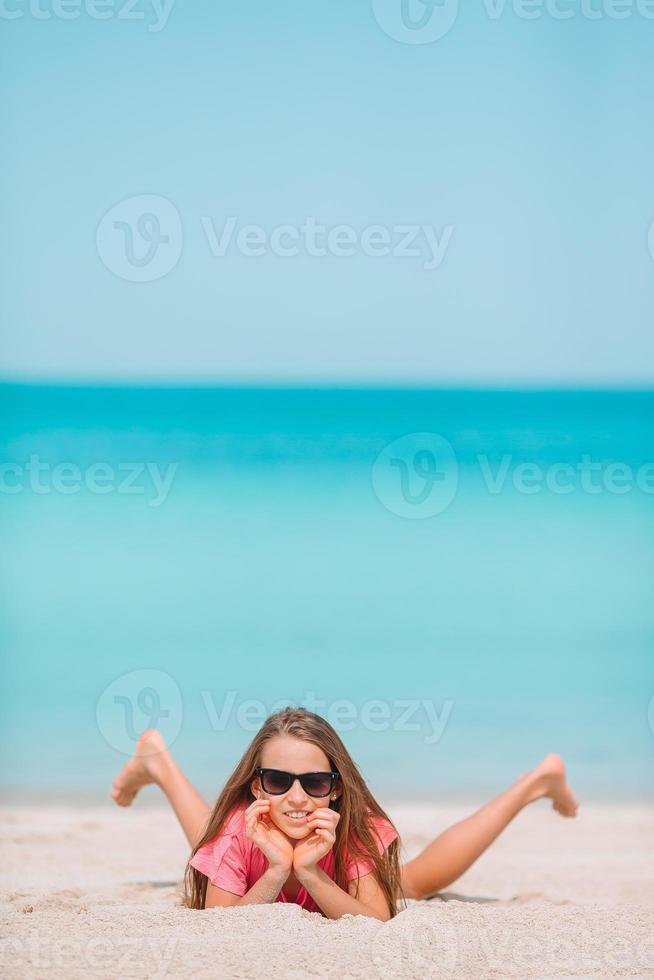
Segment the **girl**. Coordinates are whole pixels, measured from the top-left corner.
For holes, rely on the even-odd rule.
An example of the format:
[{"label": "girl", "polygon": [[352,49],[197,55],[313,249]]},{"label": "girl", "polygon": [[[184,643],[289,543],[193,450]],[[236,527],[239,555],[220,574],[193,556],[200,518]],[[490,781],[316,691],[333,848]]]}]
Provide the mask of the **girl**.
[{"label": "girl", "polygon": [[454,882],[473,863],[525,805],[547,796],[561,815],[574,818],[579,806],[566,782],[563,762],[557,755],[548,755],[534,771],[523,775],[500,796],[432,841],[415,859],[399,866],[399,833],[372,795],[336,731],[321,717],[305,709],[288,707],[269,716],[224,786],[212,811],[174,762],[160,734],[152,729],[142,733],[135,754],[113,783],[112,797],[119,806],[129,806],[142,787],[153,782],[164,791],[193,849],[186,873],[186,905],[196,909],[290,901],[334,920],[345,914],[366,915],[385,921],[397,914],[399,900],[427,898]]}]

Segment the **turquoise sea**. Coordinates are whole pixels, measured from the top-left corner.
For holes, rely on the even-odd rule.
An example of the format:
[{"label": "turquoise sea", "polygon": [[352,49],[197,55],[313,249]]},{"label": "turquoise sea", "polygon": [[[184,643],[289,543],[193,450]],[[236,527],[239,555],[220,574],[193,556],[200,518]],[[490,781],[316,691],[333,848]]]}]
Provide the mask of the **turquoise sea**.
[{"label": "turquoise sea", "polygon": [[477,798],[499,789],[551,749],[564,754],[576,786],[587,797],[628,799],[653,795],[654,715],[654,447],[654,392],[45,387],[0,385],[2,642],[2,788],[15,792],[103,792],[138,731],[153,721],[168,733],[179,760],[211,797],[252,736],[260,712],[282,701],[313,704],[334,722],[375,791],[386,797]]}]

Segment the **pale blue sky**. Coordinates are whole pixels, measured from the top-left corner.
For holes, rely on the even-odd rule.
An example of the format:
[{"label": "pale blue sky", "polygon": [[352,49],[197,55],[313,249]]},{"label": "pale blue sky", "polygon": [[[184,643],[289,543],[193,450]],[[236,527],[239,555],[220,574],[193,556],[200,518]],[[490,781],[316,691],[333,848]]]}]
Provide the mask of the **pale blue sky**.
[{"label": "pale blue sky", "polygon": [[[654,24],[634,4],[623,21],[612,18],[608,0],[592,0],[599,17],[590,21],[573,0],[558,7],[575,11],[569,20],[520,18],[514,4],[467,0],[450,32],[432,43],[402,43],[381,29],[394,24],[401,0],[305,0],[241,3],[177,0],[166,22],[148,0],[133,8],[144,19],[124,20],[125,0],[107,0],[108,20],[93,19],[91,0],[78,0],[77,19],[36,19],[27,0],[8,0],[3,9],[21,14],[2,23],[5,149],[0,168],[8,192],[0,241],[3,296],[0,344],[4,377],[67,380],[329,382],[649,385],[654,377],[654,260],[648,248],[648,230],[654,218],[654,138],[652,114]],[[229,216],[270,233],[285,224],[299,237],[298,255],[246,255],[232,244],[224,256],[212,255],[207,226],[219,235]],[[124,279],[157,273],[156,265],[126,263],[127,227],[140,213],[155,213],[167,238],[156,261],[172,256],[168,274],[143,282]],[[360,236],[369,225],[381,226],[395,249],[403,225],[427,226],[444,249],[436,268],[423,268],[431,253],[421,232],[419,256],[364,254]],[[347,225],[356,240],[353,255],[310,256],[300,230],[308,217],[328,227]],[[173,210],[131,207],[102,218],[118,202],[145,195],[167,199]],[[142,261],[147,244],[135,238],[134,253]],[[56,0],[40,0],[38,10],[56,11]],[[180,226],[165,223],[176,212]]]}]

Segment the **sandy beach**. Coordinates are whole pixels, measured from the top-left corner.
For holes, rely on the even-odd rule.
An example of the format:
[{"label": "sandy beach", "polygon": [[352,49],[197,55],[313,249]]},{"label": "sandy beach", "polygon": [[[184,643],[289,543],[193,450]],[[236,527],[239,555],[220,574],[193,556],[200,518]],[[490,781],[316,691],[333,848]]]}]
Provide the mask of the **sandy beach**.
[{"label": "sandy beach", "polygon": [[[522,812],[501,838],[451,890],[429,901],[413,902],[389,923],[350,915],[334,922],[290,904],[197,912],[180,907],[181,881],[188,848],[171,814],[144,793],[131,810],[121,811],[107,803],[79,806],[5,804],[0,811],[2,850],[2,940],[0,966],[4,978],[169,977],[302,978],[439,977],[642,977],[654,975],[654,822],[646,805],[586,805],[575,820],[562,820],[543,801]],[[404,860],[413,856],[431,837],[475,807],[382,802],[402,833]]]}]

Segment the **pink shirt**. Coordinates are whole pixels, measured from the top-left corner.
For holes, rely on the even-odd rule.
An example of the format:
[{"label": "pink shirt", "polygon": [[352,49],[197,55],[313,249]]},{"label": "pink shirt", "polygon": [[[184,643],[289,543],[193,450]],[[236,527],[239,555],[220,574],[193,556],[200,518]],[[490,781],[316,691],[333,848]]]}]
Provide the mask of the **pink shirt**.
[{"label": "pink shirt", "polygon": [[[228,816],[219,835],[199,849],[190,861],[191,866],[207,876],[214,886],[243,897],[268,868],[268,861],[261,850],[246,836],[244,814],[248,804],[244,802],[234,807]],[[391,825],[380,817],[374,816],[371,820],[372,827],[378,832],[374,836],[381,854],[398,835]],[[364,876],[374,869],[372,862],[349,859],[346,863],[346,877],[348,881]],[[323,913],[302,885],[294,902],[308,911]],[[317,863],[327,875],[334,880],[334,855],[332,849]],[[276,902],[289,902],[282,889]]]}]

